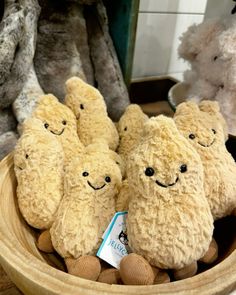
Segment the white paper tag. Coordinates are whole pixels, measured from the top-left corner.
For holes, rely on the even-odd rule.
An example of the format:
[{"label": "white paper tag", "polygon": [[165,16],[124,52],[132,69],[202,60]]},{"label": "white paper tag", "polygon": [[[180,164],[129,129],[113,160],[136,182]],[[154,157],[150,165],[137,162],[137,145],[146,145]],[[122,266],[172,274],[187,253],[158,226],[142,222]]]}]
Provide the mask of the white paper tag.
[{"label": "white paper tag", "polygon": [[97,256],[105,261],[114,267],[119,269],[120,262],[123,257],[127,255],[131,252],[128,245],[128,240],[126,232],[126,225],[127,211],[122,212],[117,212],[113,217],[109,225],[103,235],[103,241],[97,253]]}]

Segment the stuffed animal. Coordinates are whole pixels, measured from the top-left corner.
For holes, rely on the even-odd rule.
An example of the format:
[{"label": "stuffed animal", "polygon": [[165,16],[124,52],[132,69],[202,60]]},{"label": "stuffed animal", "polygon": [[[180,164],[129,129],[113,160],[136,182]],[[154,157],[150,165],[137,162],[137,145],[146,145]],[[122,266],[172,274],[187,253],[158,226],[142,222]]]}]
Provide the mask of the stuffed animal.
[{"label": "stuffed animal", "polygon": [[203,101],[198,105],[193,102],[188,102],[180,104],[177,108],[174,119],[179,130],[188,141],[196,150],[200,156],[204,167],[204,187],[207,199],[209,203],[213,216],[215,220],[231,214],[231,213],[236,206],[236,166],[233,158],[226,148],[225,143],[224,131],[222,123],[219,119],[220,110],[217,102],[207,101]]},{"label": "stuffed animal", "polygon": [[116,205],[116,211],[128,211],[128,208],[130,196],[129,184],[127,179],[125,179],[122,181],[122,185],[118,195],[117,194]]},{"label": "stuffed animal", "polygon": [[61,144],[63,148],[65,155],[65,164],[71,162],[69,161],[79,153],[83,152],[84,147],[77,135],[76,119],[74,115],[70,109],[66,106],[60,103],[54,95],[49,94],[41,97],[36,108],[32,115],[34,117],[39,119],[43,122],[45,130],[46,130],[56,138]]},{"label": "stuffed animal", "polygon": [[235,68],[236,58],[236,49],[235,45],[236,31],[236,24],[235,17],[223,20],[221,19],[209,19],[198,25],[190,26],[181,38],[181,43],[179,47],[179,55],[190,63],[192,69],[185,72],[184,79],[189,88],[187,95],[189,99],[199,102],[200,100],[205,99],[215,100],[219,102],[221,110],[227,121],[230,133],[236,135],[236,72]]},{"label": "stuffed animal", "polygon": [[118,148],[118,153],[126,160],[131,150],[136,146],[142,135],[144,123],[148,120],[148,116],[144,114],[142,110],[139,106],[135,104],[131,104],[126,108],[125,112],[120,119],[117,127],[120,139],[120,142]]},{"label": "stuffed animal", "polygon": [[103,144],[103,148],[101,148],[102,142],[98,144],[87,146],[85,154],[81,157],[76,158],[67,168],[65,174],[64,196],[62,201],[56,218],[50,231],[53,247],[65,260],[69,273],[78,276],[92,280],[97,280],[101,270],[99,259],[93,256],[98,249],[101,243],[103,234],[115,212],[115,198],[121,184],[121,174],[119,166],[116,163],[107,146]]},{"label": "stuffed animal", "polygon": [[33,227],[39,229],[47,229],[51,226],[63,195],[63,173],[64,155],[62,147],[55,137],[46,130],[40,120],[34,118],[26,120],[24,124],[24,131],[15,148],[14,155],[14,168],[17,180],[17,197],[20,210],[27,223]]},{"label": "stuffed animal", "polygon": [[[196,271],[196,261],[206,254],[213,235],[213,220],[207,200],[205,196],[203,184],[203,167],[199,155],[187,140],[181,135],[172,119],[162,115],[150,119],[145,125],[145,133],[141,141],[132,152],[128,161],[127,174],[130,193],[129,208],[127,220],[127,231],[130,247],[136,256],[127,256],[121,262],[121,267],[120,271],[122,280],[127,284],[152,284],[154,280],[151,267],[149,273],[147,263],[141,260],[140,255],[151,265],[163,269],[175,269],[176,278],[186,267],[192,269],[192,276]],[[140,276],[140,272],[146,275]]]},{"label": "stuffed animal", "polygon": [[92,86],[86,83],[81,79],[77,77],[73,77],[66,81],[66,91],[65,104],[72,110],[75,115],[77,119],[77,131],[80,139],[85,146],[92,143],[97,140],[106,142],[112,150],[116,150],[118,143],[119,139],[118,134],[116,128],[114,124],[108,116],[106,107],[104,99],[98,90]]}]

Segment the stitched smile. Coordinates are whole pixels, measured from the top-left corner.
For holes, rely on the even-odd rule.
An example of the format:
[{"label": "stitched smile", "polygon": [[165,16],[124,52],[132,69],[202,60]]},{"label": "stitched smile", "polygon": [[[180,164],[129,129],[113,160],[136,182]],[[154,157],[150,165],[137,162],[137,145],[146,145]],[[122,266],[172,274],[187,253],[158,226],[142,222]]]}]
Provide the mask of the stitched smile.
[{"label": "stitched smile", "polygon": [[19,166],[15,166],[21,170],[23,170],[23,168]]},{"label": "stitched smile", "polygon": [[211,144],[207,145],[205,145],[199,142],[197,143],[204,147],[209,147],[214,143],[215,139],[214,139]]},{"label": "stitched smile", "polygon": [[62,134],[64,131],[64,129],[61,129],[63,130],[59,133],[57,133],[51,130],[49,131],[55,135],[59,135],[58,136]]},{"label": "stitched smile", "polygon": [[178,182],[179,178],[177,177],[174,183],[168,184],[170,185],[165,185],[160,182],[157,180],[156,179],[156,184],[157,184],[162,187],[166,188],[170,186],[172,186],[176,184]]},{"label": "stitched smile", "polygon": [[98,190],[103,188],[106,184],[104,184],[100,187],[94,187],[88,180],[87,182],[91,188],[92,187],[94,190]]}]

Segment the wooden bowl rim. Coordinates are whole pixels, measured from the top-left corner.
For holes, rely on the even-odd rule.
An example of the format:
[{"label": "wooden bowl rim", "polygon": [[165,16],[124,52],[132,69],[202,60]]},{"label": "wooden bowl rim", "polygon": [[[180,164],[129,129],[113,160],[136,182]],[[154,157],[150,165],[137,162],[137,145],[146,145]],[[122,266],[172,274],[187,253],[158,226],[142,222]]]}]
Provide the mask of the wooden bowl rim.
[{"label": "wooden bowl rim", "polygon": [[[50,291],[54,294],[74,294],[71,292],[83,292],[80,294],[136,294],[191,294],[217,294],[222,291],[224,295],[226,291],[231,292],[236,286],[236,250],[232,252],[230,256],[220,263],[212,268],[191,278],[183,280],[159,285],[143,286],[135,286],[111,285],[90,281],[70,275],[54,268],[40,260],[25,250],[19,242],[10,235],[7,231],[6,223],[0,215],[0,262],[11,278],[14,277],[8,270],[8,265],[26,279],[34,284],[44,288],[45,290]],[[0,162],[0,184],[4,177],[14,174],[12,154],[10,154]]]}]

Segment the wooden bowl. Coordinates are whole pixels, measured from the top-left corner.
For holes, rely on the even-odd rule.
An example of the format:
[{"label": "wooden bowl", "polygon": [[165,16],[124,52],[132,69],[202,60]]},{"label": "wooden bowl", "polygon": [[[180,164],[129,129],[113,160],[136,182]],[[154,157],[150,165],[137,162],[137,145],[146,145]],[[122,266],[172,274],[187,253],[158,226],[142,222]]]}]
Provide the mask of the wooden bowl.
[{"label": "wooden bowl", "polygon": [[[109,285],[85,280],[68,274],[59,270],[62,266],[56,255],[44,255],[38,251],[35,245],[36,232],[31,229],[24,221],[19,213],[16,198],[16,179],[14,173],[12,155],[8,155],[0,164],[0,262],[3,267],[9,276],[19,289],[25,294],[39,295],[64,294],[101,295],[121,294],[125,295],[132,294],[138,295],[143,294],[176,294],[181,295],[198,294],[226,294],[233,290],[236,286],[236,251],[234,251],[226,258],[221,262],[212,268],[189,279],[160,285],[144,286],[135,286]],[[56,266],[56,268],[50,265]]]}]

